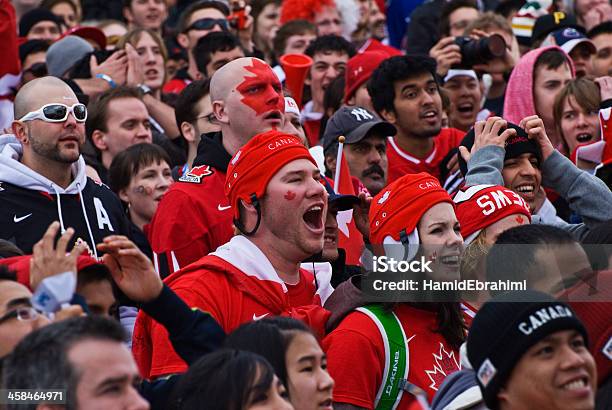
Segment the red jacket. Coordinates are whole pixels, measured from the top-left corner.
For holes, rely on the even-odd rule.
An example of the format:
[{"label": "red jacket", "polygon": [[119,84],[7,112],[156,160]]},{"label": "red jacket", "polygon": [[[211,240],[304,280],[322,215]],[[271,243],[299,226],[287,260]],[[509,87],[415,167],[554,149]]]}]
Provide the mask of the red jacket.
[{"label": "red jacket", "polygon": [[[195,166],[172,185],[161,201],[154,217],[147,227],[147,235],[154,254],[154,263],[159,273],[164,277],[196,261],[230,240],[233,235],[233,215],[231,207],[224,193],[225,173],[230,157],[221,144],[220,133],[213,136],[204,137],[201,145],[206,154],[200,161],[206,165]],[[216,158],[207,158],[214,155]]]},{"label": "red jacket", "polygon": [[[271,264],[259,248],[243,236],[236,236],[229,242],[210,255],[206,256],[184,269],[169,276],[164,282],[190,306],[210,313],[225,331],[229,333],[241,324],[267,316],[282,315],[294,317],[307,323],[318,334],[323,335],[325,325],[330,313],[320,306],[333,290],[329,282],[331,274],[317,274],[316,282],[319,287],[315,289],[315,279],[312,273],[300,269],[300,282],[293,286],[286,285],[278,276]],[[142,375],[148,378],[185,371],[187,367],[174,351],[169,340],[165,329],[141,311],[136,322],[133,337],[133,352]]]}]

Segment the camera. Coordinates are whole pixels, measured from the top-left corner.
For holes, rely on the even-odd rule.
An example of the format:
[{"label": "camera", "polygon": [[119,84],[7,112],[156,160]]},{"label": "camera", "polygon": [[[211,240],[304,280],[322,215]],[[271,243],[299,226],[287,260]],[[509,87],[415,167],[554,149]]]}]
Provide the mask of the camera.
[{"label": "camera", "polygon": [[462,59],[457,68],[470,68],[474,65],[487,63],[489,60],[504,56],[506,49],[506,43],[503,37],[498,34],[493,34],[493,35],[479,39],[475,39],[467,36],[455,38],[455,44],[459,45]]}]

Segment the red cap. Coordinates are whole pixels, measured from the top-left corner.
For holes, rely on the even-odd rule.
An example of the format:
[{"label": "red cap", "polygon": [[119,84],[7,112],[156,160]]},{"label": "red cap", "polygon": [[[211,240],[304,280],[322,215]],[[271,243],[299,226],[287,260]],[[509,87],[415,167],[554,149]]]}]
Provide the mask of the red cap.
[{"label": "red cap", "polygon": [[453,198],[456,205],[456,215],[461,227],[461,233],[466,244],[472,242],[481,230],[506,217],[515,214],[521,214],[526,216],[531,222],[531,214],[528,205],[524,199],[514,192],[502,186],[480,185],[467,187],[459,191]]},{"label": "red cap", "polygon": [[360,86],[370,78],[373,72],[382,62],[392,56],[382,51],[365,51],[367,52],[360,53],[348,60],[345,75],[345,83],[344,102],[346,103],[352,96]]},{"label": "red cap", "polygon": [[234,155],[228,166],[224,191],[234,209],[234,218],[239,219],[239,211],[238,202],[241,198],[245,203],[251,203],[251,195],[255,194],[258,198],[262,198],[270,180],[283,166],[297,159],[306,159],[310,161],[316,166],[316,162],[300,139],[292,135],[273,130],[255,136]]},{"label": "red cap", "polygon": [[389,236],[398,241],[400,240],[400,232],[404,229],[408,235],[415,229],[423,214],[433,206],[442,202],[454,203],[449,195],[442,187],[437,179],[425,172],[417,174],[408,174],[398,179],[389,185],[373,198],[369,212],[370,226],[370,241],[374,244],[382,244],[385,237]]},{"label": "red cap", "polygon": [[107,44],[107,40],[105,35],[103,31],[98,28],[89,26],[77,26],[70,29],[63,34],[60,38],[61,39],[67,36],[72,35],[78,36],[86,40],[90,40],[94,42],[98,45],[101,50],[105,50]]}]

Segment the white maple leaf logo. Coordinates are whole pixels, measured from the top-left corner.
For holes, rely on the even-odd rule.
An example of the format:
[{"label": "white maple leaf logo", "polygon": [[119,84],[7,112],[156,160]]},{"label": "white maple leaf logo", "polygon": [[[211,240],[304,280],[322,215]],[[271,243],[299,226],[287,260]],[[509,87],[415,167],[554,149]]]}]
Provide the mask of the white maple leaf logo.
[{"label": "white maple leaf logo", "polygon": [[460,364],[456,361],[454,350],[446,351],[443,344],[440,341],[440,349],[438,354],[433,353],[434,361],[434,365],[432,370],[427,370],[425,371],[431,381],[430,388],[436,391],[446,377],[450,374],[461,369]]}]

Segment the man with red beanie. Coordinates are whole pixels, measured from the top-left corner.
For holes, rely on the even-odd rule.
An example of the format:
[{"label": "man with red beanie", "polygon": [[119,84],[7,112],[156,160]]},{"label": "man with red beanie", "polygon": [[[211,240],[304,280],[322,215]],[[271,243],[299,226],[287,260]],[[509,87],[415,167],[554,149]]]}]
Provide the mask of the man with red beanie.
[{"label": "man with red beanie", "polygon": [[223,193],[227,168],[232,155],[256,134],[282,127],[285,102],[280,82],[270,67],[261,60],[251,57],[234,60],[217,71],[212,78],[210,88],[213,114],[222,131],[202,135],[192,169],[187,172],[165,193],[147,230],[153,252],[156,269],[164,277],[199,259],[226,242],[232,237],[232,206]]},{"label": "man with red beanie", "polygon": [[[190,306],[210,313],[228,334],[242,323],[275,315],[285,315],[303,320],[321,335],[329,314],[321,305],[331,293],[330,277],[316,276],[300,268],[300,262],[323,249],[327,200],[325,189],[320,181],[320,172],[308,151],[297,137],[277,131],[270,131],[256,136],[235,153],[229,164],[224,190],[232,208],[230,214],[236,227],[241,233],[212,253],[167,278],[164,282]],[[143,375],[150,378],[185,371],[187,367],[172,349],[166,330],[141,312],[137,320],[133,343],[135,356]]]},{"label": "man with red beanie", "polygon": [[[375,112],[370,95],[367,88],[368,82],[374,70],[386,59],[393,56],[383,51],[377,50],[375,51],[367,51],[356,55],[348,60],[345,73],[344,104],[351,106],[357,106],[365,108],[370,111]],[[402,53],[398,53],[392,55],[398,55]]]}]

